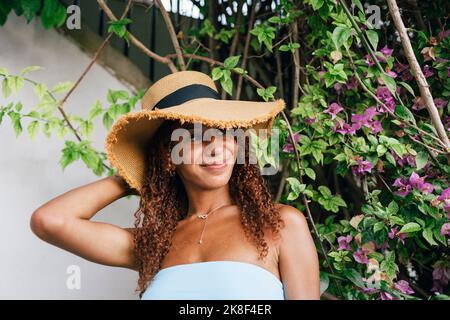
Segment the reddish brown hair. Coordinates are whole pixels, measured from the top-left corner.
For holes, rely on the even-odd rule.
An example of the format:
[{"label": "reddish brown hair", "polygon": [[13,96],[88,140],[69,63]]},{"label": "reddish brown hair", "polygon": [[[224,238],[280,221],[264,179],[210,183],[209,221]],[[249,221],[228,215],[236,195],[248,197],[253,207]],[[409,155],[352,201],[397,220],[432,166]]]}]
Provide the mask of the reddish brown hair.
[{"label": "reddish brown hair", "polygon": [[[172,131],[179,127],[190,127],[189,123],[182,125],[176,121],[165,121],[152,139],[148,147],[148,156],[146,160],[146,176],[142,191],[139,208],[135,215],[135,254],[139,269],[138,291],[141,298],[148,285],[160,268],[162,262],[170,247],[172,237],[179,221],[186,217],[188,206],[188,202],[183,183],[175,171],[170,157],[171,151],[175,143],[170,139]],[[240,219],[245,232],[246,237],[254,243],[259,253],[259,259],[267,256],[269,249],[268,245],[264,238],[264,231],[267,227],[275,236],[282,227],[283,222],[271,199],[271,195],[257,165],[246,162],[243,164],[235,164],[229,183],[231,196],[241,211]],[[246,158],[248,161],[248,148],[246,147]]]}]

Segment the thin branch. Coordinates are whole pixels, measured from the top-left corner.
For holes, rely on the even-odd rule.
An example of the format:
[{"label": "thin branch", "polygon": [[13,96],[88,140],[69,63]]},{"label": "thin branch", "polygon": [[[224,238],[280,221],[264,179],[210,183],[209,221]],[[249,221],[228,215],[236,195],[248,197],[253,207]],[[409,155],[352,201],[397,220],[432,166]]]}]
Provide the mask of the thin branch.
[{"label": "thin branch", "polygon": [[[165,57],[159,55],[150,50],[135,37],[129,32],[127,32],[128,37],[131,43],[139,49],[145,54],[156,61],[167,65],[171,72],[177,72],[177,68],[171,60]],[[104,0],[97,0],[100,7],[105,13],[111,21],[117,21],[117,19],[113,13],[107,5]]]},{"label": "thin branch", "polygon": [[[108,35],[101,44],[96,51],[93,57],[81,75],[72,87],[64,97],[59,104],[59,107],[62,108],[71,94],[72,94],[89,71],[97,60],[100,54],[105,47],[106,45],[109,41],[113,34],[114,33],[109,33]],[[133,0],[129,0],[125,9],[120,19],[123,19],[127,14],[133,2]]]},{"label": "thin branch", "polygon": [[156,0],[156,2],[159,8],[165,22],[168,31],[178,59],[178,62],[180,66],[181,70],[186,70],[186,66],[182,55],[182,51],[179,43],[171,20],[169,15],[163,5],[161,1],[162,0]]},{"label": "thin branch", "polygon": [[[246,38],[243,52],[243,56],[241,66],[242,69],[246,70],[247,66],[248,52],[249,52],[251,36],[250,31],[252,29],[255,17],[256,11],[256,5],[255,1],[251,1],[251,10]],[[236,99],[239,100],[242,90],[243,80],[243,76],[239,75],[237,84],[236,95]]]},{"label": "thin branch", "polygon": [[419,88],[423,100],[430,116],[432,122],[440,138],[446,146],[446,148],[450,149],[450,142],[434,102],[426,79],[415,56],[410,40],[400,14],[399,9],[395,0],[387,0],[389,11],[395,26],[399,34],[405,54]]}]

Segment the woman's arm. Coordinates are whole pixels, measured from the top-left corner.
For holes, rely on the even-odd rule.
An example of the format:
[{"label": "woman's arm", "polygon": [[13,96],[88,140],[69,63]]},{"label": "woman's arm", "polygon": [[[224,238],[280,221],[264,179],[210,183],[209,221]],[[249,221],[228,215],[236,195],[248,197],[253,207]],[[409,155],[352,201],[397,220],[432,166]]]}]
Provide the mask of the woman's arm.
[{"label": "woman's arm", "polygon": [[130,268],[136,270],[137,268],[134,253],[134,241],[131,229],[125,229],[108,223],[89,221],[97,212],[113,202],[129,194],[130,190],[124,180],[117,174],[73,189],[49,201],[34,211],[30,221],[31,230],[41,239],[58,247],[73,253],[90,261],[106,265]]},{"label": "woman's arm", "polygon": [[288,300],[316,300],[320,299],[320,277],[318,257],[315,245],[308,227],[306,219],[300,211],[291,206],[284,205],[280,207],[280,213],[281,217],[285,223],[285,227],[281,231],[281,239],[279,243],[279,267],[285,290],[285,298]]}]

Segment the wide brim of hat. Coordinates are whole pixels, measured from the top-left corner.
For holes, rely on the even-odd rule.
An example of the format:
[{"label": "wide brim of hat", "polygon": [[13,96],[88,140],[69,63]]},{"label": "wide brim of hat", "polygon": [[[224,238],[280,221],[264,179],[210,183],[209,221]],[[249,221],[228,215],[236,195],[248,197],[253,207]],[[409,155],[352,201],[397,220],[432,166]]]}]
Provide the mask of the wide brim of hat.
[{"label": "wide brim of hat", "polygon": [[265,102],[230,100],[220,100],[209,98],[198,98],[176,106],[162,109],[132,111],[121,117],[114,123],[106,138],[105,147],[108,159],[111,164],[125,180],[129,186],[141,193],[145,171],[145,157],[150,139],[165,120],[178,120],[182,123],[186,122],[191,123],[197,122],[210,127],[221,128],[270,128],[276,115],[285,108],[285,103],[283,99]]}]

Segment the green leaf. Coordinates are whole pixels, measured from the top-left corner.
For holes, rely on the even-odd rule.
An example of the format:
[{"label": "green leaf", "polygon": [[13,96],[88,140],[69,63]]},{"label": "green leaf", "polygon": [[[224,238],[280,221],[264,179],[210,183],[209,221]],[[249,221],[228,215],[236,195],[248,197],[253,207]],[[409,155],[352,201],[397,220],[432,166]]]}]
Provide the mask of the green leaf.
[{"label": "green leaf", "polygon": [[4,67],[0,67],[0,75],[7,76],[9,75],[9,73],[8,69]]},{"label": "green leaf", "polygon": [[94,129],[93,123],[91,121],[87,120],[80,123],[80,131],[82,135],[88,138],[90,138],[91,135]]},{"label": "green leaf", "polygon": [[400,81],[399,84],[403,86],[414,98],[415,96],[415,95],[414,91],[410,85],[404,82]]},{"label": "green leaf", "polygon": [[319,10],[324,4],[324,0],[310,0],[309,4],[310,2],[311,6],[312,4],[313,10]]},{"label": "green leaf", "polygon": [[32,140],[34,139],[39,129],[39,122],[36,120],[33,121],[28,124],[27,129],[28,134]]},{"label": "green leaf", "polygon": [[332,195],[330,189],[327,187],[322,185],[318,187],[318,189],[323,196],[327,197],[331,197]]},{"label": "green leaf", "polygon": [[65,143],[65,147],[62,151],[62,156],[60,159],[59,163],[61,166],[63,170],[70,164],[79,159],[80,156],[79,151],[76,145],[73,141],[66,141]]},{"label": "green leaf", "polygon": [[46,93],[47,93],[48,89],[46,85],[40,83],[34,86],[34,91],[37,96],[40,99],[38,100],[42,100]]},{"label": "green leaf", "polygon": [[[223,76],[220,81],[221,84],[224,90],[230,95],[232,95],[233,83],[233,82],[230,75],[230,71],[228,70],[223,70]],[[227,71],[229,72],[224,72]]]},{"label": "green leaf", "polygon": [[333,30],[332,39],[335,45],[336,49],[339,49],[348,39],[349,38],[351,29],[347,26],[345,25],[342,25],[338,26]]},{"label": "green leaf", "polygon": [[321,295],[327,290],[329,286],[329,282],[330,282],[328,274],[324,273],[325,272],[320,272],[320,293]]},{"label": "green leaf", "polygon": [[381,271],[385,272],[390,279],[395,279],[396,275],[399,270],[398,266],[395,262],[395,251],[389,251],[387,255],[385,260],[381,261],[380,267]]},{"label": "green leaf", "polygon": [[415,161],[416,159],[416,170],[418,171],[425,167],[425,166],[428,161],[428,153],[423,151],[419,151],[416,156]]},{"label": "green leaf", "polygon": [[103,116],[102,122],[103,120],[103,125],[108,129],[110,129],[114,121],[114,119],[110,116],[108,112],[105,112]]},{"label": "green leaf", "polygon": [[92,106],[89,113],[88,120],[91,121],[100,115],[103,111],[102,106],[99,100],[96,100],[94,104]]},{"label": "green leaf", "polygon": [[20,76],[12,76],[8,78],[8,84],[13,93],[17,94],[22,88],[24,84],[24,78]]},{"label": "green leaf", "polygon": [[395,110],[395,114],[399,116],[401,118],[410,122],[414,124],[416,123],[415,120],[414,116],[410,110],[404,106],[399,104],[399,105],[396,106]]},{"label": "green leaf", "polygon": [[227,69],[231,69],[237,66],[238,63],[240,58],[240,55],[236,56],[232,56],[227,58],[224,62],[224,67]]},{"label": "green leaf", "polygon": [[365,284],[360,273],[354,269],[352,268],[350,269],[344,269],[344,275],[354,284],[358,287],[363,288],[365,288]]},{"label": "green leaf", "polygon": [[289,184],[291,188],[292,192],[288,197],[288,200],[294,200],[305,190],[306,186],[305,184],[301,184],[299,180],[297,178],[293,177],[290,177],[285,180],[289,183]]},{"label": "green leaf", "polygon": [[233,71],[239,74],[247,74],[247,71],[239,67],[236,67],[232,69]]},{"label": "green leaf", "polygon": [[49,29],[53,27],[60,27],[65,21],[67,15],[65,7],[57,0],[44,0],[44,6],[41,12],[41,22],[45,29]]},{"label": "green leaf", "polygon": [[18,113],[11,111],[8,114],[11,120],[16,136],[17,137],[20,135],[23,129],[22,130],[21,119],[21,115]]},{"label": "green leaf", "polygon": [[4,78],[2,82],[2,92],[5,99],[9,97],[11,93],[11,89],[8,82],[8,78]]},{"label": "green leaf", "polygon": [[366,30],[366,34],[374,50],[376,51],[377,49],[378,44],[379,40],[378,33],[374,30]]},{"label": "green leaf", "polygon": [[57,94],[65,92],[69,90],[73,87],[74,83],[70,81],[66,81],[68,82],[60,82],[55,85],[51,91],[52,93]]},{"label": "green leaf", "polygon": [[220,80],[218,79],[222,78],[223,74],[222,69],[219,67],[215,67],[212,71],[212,73],[211,73],[213,81]]},{"label": "green leaf", "polygon": [[31,66],[24,68],[21,72],[22,75],[24,75],[30,72],[41,70],[45,69],[44,68],[40,66]]},{"label": "green leaf", "polygon": [[41,0],[20,0],[23,11],[23,13],[28,23],[32,20],[39,10],[41,6]]},{"label": "green leaf", "polygon": [[433,232],[432,228],[427,228],[422,231],[422,235],[431,246],[436,245],[437,247],[438,243],[434,240],[433,236]]},{"label": "green leaf", "polygon": [[310,168],[305,168],[305,172],[307,176],[313,180],[317,179],[316,178],[316,175],[314,170]]},{"label": "green leaf", "polygon": [[394,79],[388,75],[384,73],[381,73],[380,76],[381,79],[386,86],[389,90],[395,97],[396,94],[396,83]]},{"label": "green leaf", "polygon": [[419,224],[414,222],[409,222],[402,227],[398,233],[410,233],[415,232],[421,230],[421,228]]}]

